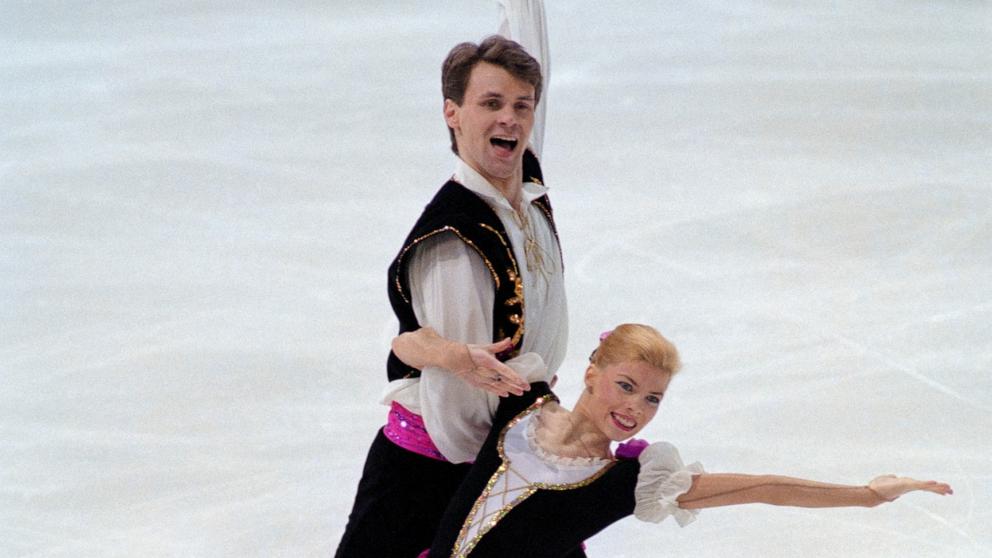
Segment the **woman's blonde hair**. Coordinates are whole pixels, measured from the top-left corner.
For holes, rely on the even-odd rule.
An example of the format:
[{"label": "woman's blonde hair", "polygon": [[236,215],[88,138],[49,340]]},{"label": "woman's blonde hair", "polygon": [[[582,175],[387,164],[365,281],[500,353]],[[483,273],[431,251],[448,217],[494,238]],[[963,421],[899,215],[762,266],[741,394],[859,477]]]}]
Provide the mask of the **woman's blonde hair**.
[{"label": "woman's blonde hair", "polygon": [[682,367],[676,347],[653,327],[641,324],[621,324],[601,337],[600,344],[590,357],[592,363],[600,367],[623,362],[641,361],[670,374],[674,374]]}]

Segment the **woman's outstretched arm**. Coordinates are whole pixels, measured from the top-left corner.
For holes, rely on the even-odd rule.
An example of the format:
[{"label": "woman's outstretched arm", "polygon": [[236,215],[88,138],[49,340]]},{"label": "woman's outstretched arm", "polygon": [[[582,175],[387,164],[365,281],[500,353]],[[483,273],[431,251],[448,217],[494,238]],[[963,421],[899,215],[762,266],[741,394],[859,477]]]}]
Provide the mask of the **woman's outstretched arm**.
[{"label": "woman's outstretched arm", "polygon": [[877,477],[865,486],[831,484],[791,477],[771,475],[715,474],[703,473],[694,476],[692,487],[677,499],[679,506],[685,509],[696,509],[752,503],[815,508],[852,506],[871,507],[891,501],[908,492],[920,490],[944,495],[954,493],[948,484],[887,475]]}]

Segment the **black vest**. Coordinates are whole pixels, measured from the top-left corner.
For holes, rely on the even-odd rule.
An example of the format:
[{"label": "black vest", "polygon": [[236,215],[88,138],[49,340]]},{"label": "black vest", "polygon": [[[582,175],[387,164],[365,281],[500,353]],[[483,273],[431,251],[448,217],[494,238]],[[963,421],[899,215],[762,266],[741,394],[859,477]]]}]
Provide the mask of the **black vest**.
[{"label": "black vest", "polygon": [[[493,343],[509,337],[513,342],[513,348],[496,356],[503,361],[519,354],[525,332],[523,284],[508,235],[496,213],[478,196],[454,180],[445,183],[424,210],[388,270],[388,292],[390,303],[399,322],[399,333],[420,329],[412,306],[407,278],[407,265],[413,250],[422,242],[440,234],[453,234],[477,252],[491,274],[495,291],[492,323]],[[390,351],[387,366],[388,380],[419,377],[420,371],[404,364]],[[524,157],[524,182],[541,183],[542,175],[537,160],[528,149]],[[533,201],[547,217],[557,238],[551,207],[546,195]]]}]

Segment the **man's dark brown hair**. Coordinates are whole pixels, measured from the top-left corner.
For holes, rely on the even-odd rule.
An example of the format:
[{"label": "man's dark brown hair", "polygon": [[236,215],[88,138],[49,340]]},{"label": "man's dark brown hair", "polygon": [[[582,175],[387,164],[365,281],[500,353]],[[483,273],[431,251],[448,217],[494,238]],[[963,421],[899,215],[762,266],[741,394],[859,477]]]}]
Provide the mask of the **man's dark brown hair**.
[{"label": "man's dark brown hair", "polygon": [[[442,91],[444,99],[450,99],[458,105],[462,105],[472,70],[480,62],[490,63],[504,69],[516,78],[534,87],[535,106],[540,100],[542,85],[541,65],[518,43],[498,35],[485,38],[480,44],[466,42],[456,45],[449,53],[442,66]],[[453,129],[449,128],[452,152],[458,153]]]}]

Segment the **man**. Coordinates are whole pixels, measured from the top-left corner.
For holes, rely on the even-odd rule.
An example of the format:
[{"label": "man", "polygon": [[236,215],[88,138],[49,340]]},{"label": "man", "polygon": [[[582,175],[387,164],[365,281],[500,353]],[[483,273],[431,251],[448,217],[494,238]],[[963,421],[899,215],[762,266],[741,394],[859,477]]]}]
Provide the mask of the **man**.
[{"label": "man", "polygon": [[[416,331],[428,358],[410,367],[391,354],[387,365],[390,383],[383,401],[391,406],[389,421],[372,444],[346,530],[337,553],[338,557],[415,556],[429,546],[444,509],[486,437],[498,397],[527,390],[529,384],[501,362],[523,352],[537,352],[548,366],[540,373],[548,380],[564,357],[568,328],[561,255],[550,207],[537,158],[543,134],[543,121],[538,108],[545,79],[540,62],[518,43],[496,35],[478,44],[462,43],[451,50],[442,68],[443,113],[457,158],[454,174],[427,206],[389,269],[389,297],[403,332]],[[530,41],[530,51],[547,60],[543,7],[539,1],[502,1],[502,34]]]}]

